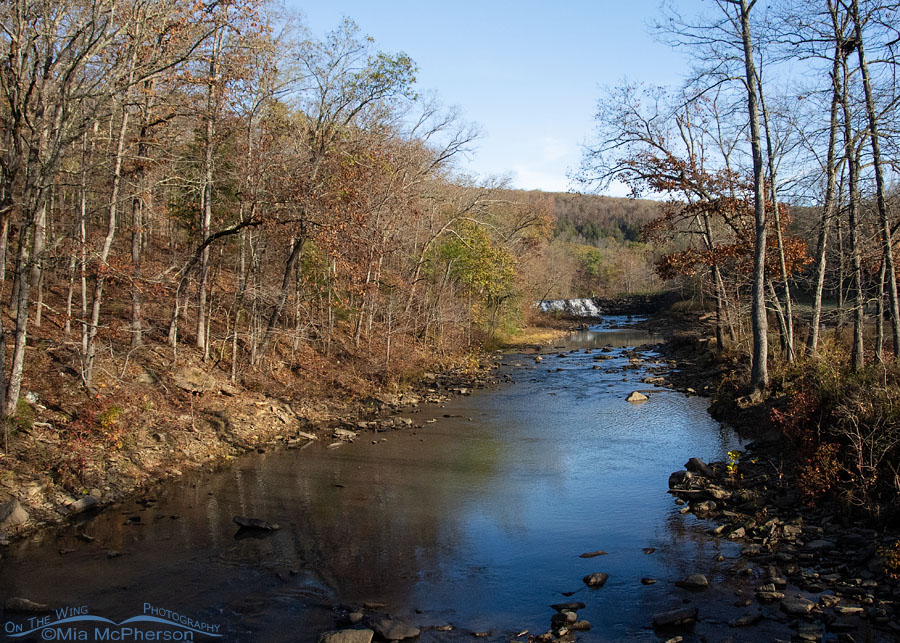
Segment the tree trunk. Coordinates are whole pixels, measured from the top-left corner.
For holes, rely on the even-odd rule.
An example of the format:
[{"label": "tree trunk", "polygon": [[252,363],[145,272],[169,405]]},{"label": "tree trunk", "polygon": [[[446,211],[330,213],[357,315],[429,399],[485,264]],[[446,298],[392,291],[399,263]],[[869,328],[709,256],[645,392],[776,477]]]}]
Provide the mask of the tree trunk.
[{"label": "tree trunk", "polygon": [[836,209],[836,192],[835,187],[837,168],[835,161],[838,127],[838,110],[841,94],[839,85],[841,48],[840,43],[836,41],[832,71],[832,82],[833,88],[830,108],[829,135],[825,167],[826,181],[825,194],[816,251],[816,276],[812,319],[807,344],[807,353],[814,356],[817,352],[824,286],[827,264],[826,256],[828,235],[828,227]]},{"label": "tree trunk", "polygon": [[754,184],[755,249],[752,283],[752,303],[751,318],[753,342],[751,370],[751,386],[759,390],[767,389],[769,381],[767,364],[768,348],[768,323],[766,318],[765,295],[766,213],[764,186],[764,179],[759,112],[757,101],[758,94],[750,25],[750,7],[747,0],[740,0],[740,17],[748,98],[748,106],[753,164]]},{"label": "tree trunk", "polygon": [[[780,322],[783,326],[783,338],[782,347],[788,362],[793,364],[795,356],[794,352],[792,308],[792,302],[789,277],[786,265],[776,183],[777,177],[775,158],[775,152],[772,140],[769,114],[765,102],[761,79],[758,89],[766,136],[769,181],[769,185],[779,261],[779,265],[785,297],[783,315]],[[773,285],[772,292],[776,293]],[[777,309],[781,311],[780,304]],[[775,296],[777,302],[777,292]]]},{"label": "tree trunk", "polygon": [[784,310],[779,299],[773,284],[771,281],[767,281],[767,285],[769,292],[769,298],[772,303],[772,306],[775,312],[779,330],[779,338],[781,346],[783,352],[787,353],[788,328],[786,322]]},{"label": "tree trunk", "polygon": [[884,307],[886,267],[885,262],[882,257],[880,264],[878,294],[876,301],[876,328],[875,351],[875,361],[880,364],[884,362],[883,346],[884,342]]},{"label": "tree trunk", "polygon": [[[212,204],[212,191],[214,164],[213,160],[215,125],[218,111],[219,60],[225,28],[220,24],[216,29],[209,66],[209,77],[207,101],[204,155],[204,177],[201,198],[202,211],[201,226],[201,239],[207,239],[210,234]],[[198,303],[196,337],[196,347],[205,351],[208,276],[209,268],[209,248],[204,248],[200,262],[198,289]],[[227,18],[227,4],[224,10]]]},{"label": "tree trunk", "polygon": [[290,288],[292,281],[291,277],[299,259],[305,240],[305,236],[301,230],[300,236],[293,240],[289,256],[285,264],[285,268],[280,292],[274,308],[269,318],[265,333],[259,347],[256,355],[257,359],[264,354],[270,343],[274,329],[280,317],[288,298]]},{"label": "tree trunk", "polygon": [[[148,153],[147,140],[150,134],[148,122],[150,106],[149,96],[144,102],[141,113],[141,123],[137,151],[138,164],[134,177],[136,192],[132,199],[131,257],[132,264],[131,313],[131,347],[136,348],[143,344],[143,327],[142,296],[141,287],[143,279],[142,271],[143,251],[146,236],[144,228],[144,216],[146,192],[144,163]],[[152,83],[148,80],[144,85],[145,94],[152,91]]]},{"label": "tree trunk", "polygon": [[87,348],[82,376],[84,384],[88,389],[92,388],[96,353],[96,340],[99,328],[99,320],[106,277],[107,263],[116,231],[119,195],[121,187],[122,164],[124,159],[125,145],[129,115],[129,107],[123,103],[121,122],[118,136],[112,186],[107,223],[107,231],[97,264],[95,281],[91,299],[90,316],[87,335]]},{"label": "tree trunk", "polygon": [[843,115],[844,151],[848,165],[849,187],[849,239],[852,267],[852,282],[855,292],[853,341],[851,351],[851,366],[854,371],[860,371],[864,365],[863,343],[864,311],[862,272],[859,243],[858,214],[860,199],[858,184],[858,158],[852,132],[852,116],[849,100],[849,91],[848,68],[845,57],[842,64],[842,93],[841,98]]},{"label": "tree trunk", "polygon": [[863,83],[870,141],[872,150],[876,189],[876,201],[879,218],[883,257],[887,278],[892,329],[893,352],[895,357],[900,356],[900,307],[892,246],[892,235],[885,198],[886,190],[880,146],[879,124],[876,112],[867,61],[865,55],[861,20],[859,15],[858,0],[852,0],[850,8],[855,30],[856,46]]}]

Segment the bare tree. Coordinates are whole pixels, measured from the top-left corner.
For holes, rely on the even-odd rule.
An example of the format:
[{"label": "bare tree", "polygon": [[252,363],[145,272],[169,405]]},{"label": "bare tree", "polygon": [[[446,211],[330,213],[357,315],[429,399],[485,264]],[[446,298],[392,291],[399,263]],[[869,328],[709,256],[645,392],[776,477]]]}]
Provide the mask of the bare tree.
[{"label": "bare tree", "polygon": [[[848,8],[853,24],[854,38],[845,40],[844,49],[848,54],[854,47],[857,52],[865,99],[865,110],[869,127],[868,136],[872,150],[872,158],[876,187],[876,202],[879,219],[882,248],[882,259],[887,278],[892,328],[893,352],[895,357],[900,356],[900,307],[893,253],[892,232],[886,205],[886,187],[884,175],[884,166],[881,151],[880,119],[876,109],[869,67],[865,54],[864,31],[864,18],[861,17],[857,0],[851,0]],[[896,96],[886,110],[894,109],[900,100],[900,96]],[[897,17],[897,8],[891,10],[895,21]],[[847,3],[841,2],[845,7]]]}]

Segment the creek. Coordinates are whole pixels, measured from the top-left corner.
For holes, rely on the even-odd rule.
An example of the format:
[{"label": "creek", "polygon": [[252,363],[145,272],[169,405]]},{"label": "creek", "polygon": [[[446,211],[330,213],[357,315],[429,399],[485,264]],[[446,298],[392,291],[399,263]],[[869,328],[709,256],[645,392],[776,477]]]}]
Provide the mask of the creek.
[{"label": "creek", "polygon": [[[668,476],[693,456],[718,461],[739,444],[735,435],[706,414],[707,400],[642,383],[654,367],[665,368],[651,347],[660,339],[619,325],[626,319],[618,318],[577,333],[535,354],[504,355],[501,368],[514,381],[450,399],[443,405],[423,405],[410,415],[420,428],[383,434],[361,433],[354,443],[331,449],[317,442],[304,449],[246,454],[219,471],[192,475],[160,487],[150,497],[119,505],[60,528],[44,530],[8,549],[0,565],[0,600],[17,595],[55,606],[88,606],[90,612],[118,621],[140,614],[147,603],[220,626],[225,636],[216,640],[199,634],[195,640],[260,641],[315,641],[319,632],[335,628],[340,606],[363,606],[401,617],[422,628],[451,624],[454,632],[423,631],[420,641],[470,640],[473,632],[491,631],[486,640],[503,641],[526,629],[537,635],[550,629],[551,603],[574,599],[587,604],[578,614],[593,625],[580,641],[654,640],[649,616],[697,598],[673,587],[673,581],[693,572],[707,573],[712,583],[727,583],[726,563],[713,563],[719,553],[734,562],[737,546],[708,536],[708,525],[681,513],[666,491]],[[282,529],[258,539],[235,533],[234,515],[252,516],[279,523]],[[580,579],[593,571],[610,574],[605,587],[589,590]],[[638,405],[624,401],[632,390],[646,391],[651,399]],[[714,619],[694,637],[724,625]],[[608,552],[592,559],[578,557],[595,549]],[[2,621],[24,617],[6,613]],[[659,581],[643,586],[645,576]]]}]

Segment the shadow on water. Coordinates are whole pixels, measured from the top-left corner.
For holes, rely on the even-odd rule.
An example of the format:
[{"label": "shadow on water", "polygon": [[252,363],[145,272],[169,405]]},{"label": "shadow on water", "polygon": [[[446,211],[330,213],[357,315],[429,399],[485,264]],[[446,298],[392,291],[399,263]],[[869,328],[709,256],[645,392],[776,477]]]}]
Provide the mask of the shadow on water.
[{"label": "shadow on water", "polygon": [[[737,444],[734,435],[707,416],[705,400],[666,390],[652,391],[648,402],[635,406],[624,401],[658,359],[646,346],[637,369],[620,347],[653,344],[660,339],[627,329],[596,329],[575,334],[539,362],[523,354],[505,357],[515,382],[499,390],[481,391],[415,412],[416,431],[360,435],[358,442],[333,450],[317,444],[305,450],[246,455],[221,472],[197,476],[163,487],[150,503],[120,505],[73,526],[45,531],[11,548],[0,564],[0,597],[23,596],[54,605],[88,605],[92,612],[117,620],[138,614],[148,602],[223,625],[231,641],[285,640],[314,641],[319,631],[336,626],[330,606],[375,603],[422,626],[452,624],[460,631],[492,630],[497,640],[524,629],[542,633],[549,627],[550,605],[569,592],[588,606],[578,614],[594,624],[583,640],[646,640],[650,613],[681,604],[670,583],[718,548],[692,517],[681,517],[666,492],[668,475],[693,456],[716,460]],[[235,515],[254,516],[279,523],[282,529],[263,538],[236,539]],[[599,570],[611,575],[604,589],[587,590],[580,577]],[[599,369],[595,348],[614,345]],[[584,560],[579,553],[603,549],[608,555]],[[643,576],[661,580],[654,586],[641,585]]]}]

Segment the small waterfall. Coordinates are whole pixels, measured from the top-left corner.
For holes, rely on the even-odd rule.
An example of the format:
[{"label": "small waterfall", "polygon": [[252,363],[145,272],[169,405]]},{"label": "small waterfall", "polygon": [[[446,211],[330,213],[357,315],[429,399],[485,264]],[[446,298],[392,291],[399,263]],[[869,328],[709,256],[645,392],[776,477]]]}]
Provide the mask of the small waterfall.
[{"label": "small waterfall", "polygon": [[576,317],[599,317],[602,313],[592,298],[581,298],[577,299],[543,300],[535,305],[543,312],[560,312],[565,315]]}]

